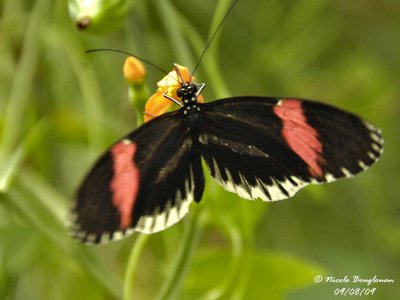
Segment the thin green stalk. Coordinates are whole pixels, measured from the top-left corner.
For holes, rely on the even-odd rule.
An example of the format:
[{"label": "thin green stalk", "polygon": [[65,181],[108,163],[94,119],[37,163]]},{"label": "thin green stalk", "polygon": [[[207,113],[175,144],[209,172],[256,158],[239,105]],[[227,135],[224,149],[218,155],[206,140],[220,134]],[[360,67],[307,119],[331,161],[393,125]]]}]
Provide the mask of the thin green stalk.
[{"label": "thin green stalk", "polygon": [[169,272],[168,277],[165,282],[161,289],[159,295],[155,298],[158,300],[169,300],[174,298],[180,289],[185,272],[186,273],[189,262],[192,256],[193,251],[197,243],[198,238],[200,230],[200,224],[202,220],[202,212],[200,207],[193,211],[193,214],[188,216],[182,239],[179,251],[173,266],[171,272]]},{"label": "thin green stalk", "polygon": [[245,295],[247,286],[250,279],[250,275],[253,268],[253,256],[255,248],[255,240],[254,233],[245,236],[243,251],[241,255],[240,263],[238,267],[238,272],[239,276],[235,282],[230,286],[230,290],[232,291],[231,295],[231,299],[238,300],[242,299],[246,299]]},{"label": "thin green stalk", "polygon": [[122,283],[120,279],[110,268],[110,267],[105,265],[103,261],[98,258],[92,253],[91,249],[84,245],[80,247],[76,253],[80,263],[83,265],[81,269],[88,271],[92,277],[112,295],[116,299],[122,299]]},{"label": "thin green stalk", "polygon": [[165,32],[169,40],[169,43],[179,60],[187,65],[193,65],[193,57],[189,54],[190,50],[186,42],[181,33],[181,29],[177,21],[177,12],[170,2],[166,0],[162,1],[159,1],[154,5],[159,8],[161,20],[165,29]]},{"label": "thin green stalk", "polygon": [[52,241],[60,250],[65,252],[69,256],[75,254],[83,270],[87,270],[96,281],[101,285],[112,295],[117,299],[121,298],[122,285],[118,277],[105,266],[103,262],[98,260],[87,247],[79,247],[78,243],[71,240],[65,240],[70,237],[65,236],[64,225],[58,218],[52,218],[47,208],[42,205],[43,201],[38,201],[34,195],[27,197],[28,193],[23,192],[24,189],[30,189],[22,182],[16,182],[17,187],[9,192],[6,199],[5,194],[0,194],[0,201],[5,201],[9,199],[8,203],[11,205],[11,210],[18,213],[25,222],[36,231],[41,233]]},{"label": "thin green stalk", "polygon": [[229,299],[236,300],[246,299],[245,294],[246,296],[246,288],[248,283],[250,279],[250,274],[253,267],[252,255],[252,251],[253,249],[245,251],[245,252],[242,257],[242,260],[241,267],[238,272],[240,276],[239,277],[237,281],[235,281],[235,285],[230,286],[232,289],[231,298]]},{"label": "thin green stalk", "polygon": [[[205,67],[201,69],[205,72],[210,80],[208,83],[212,88],[217,98],[222,98],[231,95],[225,83],[222,75],[219,69],[217,54],[218,54],[218,41],[220,32],[213,41],[208,50],[200,66],[204,63]],[[177,11],[174,7],[170,7],[172,13],[176,20],[177,19],[179,24],[178,29],[182,31],[186,38],[191,44],[192,48],[195,50],[198,60],[207,42],[203,40],[200,35],[185,16]],[[218,3],[216,11],[213,17],[212,24],[209,30],[209,36],[211,36],[223,18],[231,2],[228,0],[223,0]]]},{"label": "thin green stalk", "polygon": [[144,247],[149,238],[149,235],[145,234],[140,234],[137,238],[134,245],[133,245],[131,253],[128,262],[124,279],[123,295],[123,299],[126,300],[131,300],[133,299],[132,294],[132,287],[134,286],[134,282],[133,280],[136,268],[137,268],[137,263]]},{"label": "thin green stalk", "polygon": [[206,299],[210,300],[217,299],[221,299],[227,295],[231,292],[232,288],[236,283],[236,280],[238,276],[241,259],[243,258],[243,241],[242,234],[240,230],[236,224],[232,222],[229,218],[221,218],[221,224],[226,235],[230,238],[232,251],[232,259],[229,265],[229,269],[226,273],[226,275],[221,282],[214,288],[210,290],[204,295],[199,299]]},{"label": "thin green stalk", "polygon": [[103,103],[101,91],[94,72],[90,67],[90,63],[84,63],[89,56],[85,56],[84,51],[78,41],[67,31],[62,28],[49,28],[45,33],[44,39],[52,48],[57,47],[62,51],[64,51],[74,71],[78,81],[82,95],[82,101],[84,101],[85,108],[89,149],[89,157],[97,153],[99,148],[103,147],[104,128],[102,126],[104,118],[105,120],[104,114]]},{"label": "thin green stalk", "polygon": [[[27,198],[25,193],[21,192],[22,187],[16,181],[16,188],[9,191],[7,199],[12,200],[8,202],[10,202],[12,206],[12,211],[18,211],[25,221],[25,222],[30,223],[31,226],[44,235],[48,237],[56,243],[61,247],[63,247],[65,242],[64,237],[60,235],[60,231],[62,231],[62,224],[56,220],[51,220],[53,226],[49,226],[49,215],[46,210],[42,207],[40,203],[36,201],[33,197]],[[28,199],[33,202],[28,204]],[[35,213],[31,212],[35,211]]]},{"label": "thin green stalk", "polygon": [[[205,57],[204,62],[205,67],[202,68],[203,71],[210,80],[207,84],[211,87],[215,94],[216,98],[222,98],[230,95],[230,92],[220,73],[217,63],[217,60],[213,56],[217,54],[217,51],[213,51],[212,53],[207,53]],[[177,17],[179,21],[180,26],[187,39],[190,43],[193,49],[195,49],[196,55],[200,56],[206,43],[196,31],[190,22],[181,14],[177,13]],[[211,47],[215,47],[212,44]]]},{"label": "thin green stalk", "polygon": [[9,157],[7,162],[3,163],[2,169],[0,173],[0,192],[6,192],[25,158],[31,151],[42,139],[47,131],[49,127],[47,120],[42,119],[29,131],[23,139],[20,145],[16,149]]},{"label": "thin green stalk", "polygon": [[0,169],[5,164],[9,154],[14,151],[17,143],[21,137],[24,120],[24,114],[31,92],[33,79],[37,61],[39,44],[38,39],[41,28],[41,24],[48,13],[49,1],[37,1],[28,21],[27,27],[23,42],[22,51],[19,63],[16,70],[9,97],[5,113],[4,123],[0,148]]},{"label": "thin green stalk", "polygon": [[[212,46],[210,47],[208,55],[208,60],[206,56],[206,59],[208,72],[212,81],[213,86],[215,91],[218,98],[226,97],[230,95],[230,93],[226,86],[224,82],[223,76],[220,71],[218,59],[219,42],[219,38],[221,34],[221,31],[219,31],[213,42]],[[211,37],[214,33],[216,29],[224,17],[228,9],[232,2],[231,0],[220,0],[217,5],[209,31],[208,36]]]},{"label": "thin green stalk", "polygon": [[64,195],[59,191],[52,186],[50,184],[43,175],[39,173],[35,170],[28,168],[24,168],[24,170],[18,174],[18,179],[20,183],[30,194],[36,198],[37,203],[41,205],[54,219],[63,224],[65,223],[67,219],[68,206]]}]

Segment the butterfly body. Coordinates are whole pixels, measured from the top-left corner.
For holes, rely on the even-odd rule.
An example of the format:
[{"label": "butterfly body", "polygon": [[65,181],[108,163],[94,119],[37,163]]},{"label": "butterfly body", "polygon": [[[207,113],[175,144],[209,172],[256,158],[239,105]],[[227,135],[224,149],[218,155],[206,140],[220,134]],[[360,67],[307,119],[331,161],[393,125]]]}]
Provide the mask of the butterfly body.
[{"label": "butterfly body", "polygon": [[181,220],[188,211],[191,202],[200,202],[205,187],[203,159],[212,177],[225,189],[247,199],[261,199],[265,201],[274,201],[289,198],[309,183],[323,183],[357,174],[378,160],[383,150],[383,141],[379,130],[355,115],[322,103],[302,99],[246,96],[228,98],[200,104],[198,97],[205,84],[197,85],[191,82],[181,82],[177,92],[181,108],[155,118],[113,144],[95,164],[78,190],[74,211],[76,216],[74,232],[76,237],[84,242],[96,243],[114,240],[134,231],[149,233],[161,231]]},{"label": "butterfly body", "polygon": [[177,90],[177,95],[181,97],[181,102],[183,103],[183,107],[180,109],[184,119],[184,121],[188,129],[194,132],[197,132],[199,127],[201,127],[203,123],[202,104],[198,100],[198,90],[197,85],[193,84],[194,83],[190,83],[184,85]]}]

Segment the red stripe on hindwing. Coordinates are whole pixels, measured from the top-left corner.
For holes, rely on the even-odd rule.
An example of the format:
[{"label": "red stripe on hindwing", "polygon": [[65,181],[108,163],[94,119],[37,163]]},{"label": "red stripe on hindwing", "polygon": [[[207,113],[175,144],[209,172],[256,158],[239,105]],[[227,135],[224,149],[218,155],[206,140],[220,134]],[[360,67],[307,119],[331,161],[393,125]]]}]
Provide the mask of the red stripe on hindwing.
[{"label": "red stripe on hindwing", "polygon": [[320,177],[323,175],[323,171],[320,165],[325,162],[321,155],[322,151],[322,144],[318,138],[318,132],[313,127],[309,125],[305,116],[301,103],[301,101],[293,99],[284,99],[279,101],[277,105],[274,108],[274,112],[283,122],[282,135],[288,145],[309,167],[309,171],[311,175]]},{"label": "red stripe on hindwing", "polygon": [[115,206],[118,210],[120,214],[120,228],[127,228],[131,225],[133,207],[137,196],[139,185],[139,171],[134,161],[134,158],[136,150],[136,144],[135,144],[128,140],[124,140],[114,145],[111,149],[111,153],[113,160],[113,167],[114,173],[111,181],[112,201]]}]

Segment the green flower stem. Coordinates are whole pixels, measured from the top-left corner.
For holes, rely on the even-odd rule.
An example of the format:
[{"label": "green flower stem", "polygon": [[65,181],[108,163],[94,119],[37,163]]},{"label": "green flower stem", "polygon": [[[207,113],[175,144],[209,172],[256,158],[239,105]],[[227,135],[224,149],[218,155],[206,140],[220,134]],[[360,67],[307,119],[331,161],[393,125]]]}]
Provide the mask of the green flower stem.
[{"label": "green flower stem", "polygon": [[231,299],[237,300],[244,299],[245,299],[247,285],[250,279],[251,269],[252,271],[253,265],[253,258],[252,260],[253,252],[253,248],[249,249],[246,249],[242,255],[238,275],[239,273],[239,278],[236,280],[234,285],[231,285],[231,291],[232,291],[230,300]]},{"label": "green flower stem", "polygon": [[214,288],[209,291],[200,298],[209,300],[226,298],[236,284],[236,279],[237,279],[243,257],[244,250],[243,249],[243,235],[237,225],[229,218],[222,218],[220,222],[225,234],[228,236],[231,242],[232,259],[229,265],[230,267],[222,281]]},{"label": "green flower stem", "polygon": [[[18,177],[18,181],[24,189],[26,189],[30,196],[35,198],[38,206],[35,210],[37,212],[41,211],[45,211],[53,218],[56,223],[63,224],[68,222],[68,218],[67,214],[68,210],[68,204],[66,200],[64,195],[46,181],[46,178],[35,170],[26,167],[23,171],[19,172]],[[59,236],[58,227],[54,226],[55,234]],[[46,223],[51,218],[47,215],[45,219]]]},{"label": "green flower stem", "polygon": [[149,235],[145,234],[140,234],[137,238],[131,252],[128,262],[125,275],[124,282],[123,299],[125,300],[129,300],[133,299],[132,294],[133,279],[137,265],[138,260],[142,251],[143,250],[145,245],[149,238]]},{"label": "green flower stem", "polygon": [[[218,67],[218,61],[216,57],[218,52],[218,35],[210,47],[204,58],[204,61],[200,65],[200,69],[203,64],[206,66],[202,69],[207,76],[210,80],[207,84],[209,84],[214,92],[217,98],[222,98],[230,95],[230,91],[224,81],[220,71]],[[179,22],[179,27],[182,31],[186,38],[189,42],[196,53],[199,58],[206,44],[206,41],[204,41],[186,17],[177,11],[176,10],[175,15]],[[215,14],[213,20],[220,21],[223,16]],[[218,7],[217,12],[221,11]],[[221,6],[220,2],[218,6]]]},{"label": "green flower stem", "polygon": [[42,27],[41,22],[46,19],[45,17],[48,13],[49,5],[49,1],[37,1],[26,27],[26,32],[24,37],[21,56],[14,77],[8,102],[6,107],[2,137],[0,144],[0,167],[9,159],[8,155],[15,150],[16,145],[21,136],[23,130],[25,111],[28,104],[28,100],[31,95],[32,85],[39,49],[38,39],[41,35],[40,32]]},{"label": "green flower stem", "polygon": [[[224,82],[223,77],[220,71],[218,59],[219,41],[221,30],[220,30],[207,51],[209,51],[208,56],[208,60],[206,56],[205,60],[207,63],[207,70],[211,79],[211,83],[215,91],[217,97],[220,98],[226,97],[230,95],[229,90]],[[224,17],[232,1],[230,0],[219,0],[217,6],[209,31],[208,36],[211,37]]]},{"label": "green flower stem", "polygon": [[238,278],[236,278],[235,282],[231,282],[230,290],[232,291],[231,295],[231,299],[239,300],[240,299],[245,299],[247,285],[250,279],[250,275],[253,268],[254,262],[253,258],[255,250],[255,241],[254,232],[247,235],[242,232],[242,238],[244,237],[243,243],[243,247],[244,251],[242,251],[239,263],[237,270]]},{"label": "green flower stem", "polygon": [[93,280],[97,281],[110,295],[111,299],[122,299],[122,284],[121,280],[105,263],[94,254],[95,250],[90,248],[85,245],[75,244],[80,248],[74,253],[77,261],[81,264],[83,270],[85,270],[92,276]]},{"label": "green flower stem", "polygon": [[165,29],[165,33],[167,36],[174,53],[175,53],[181,63],[188,65],[193,65],[193,57],[189,54],[190,52],[189,46],[187,44],[181,33],[181,29],[177,21],[177,11],[170,2],[166,0],[162,1],[157,0],[155,6],[159,9],[159,13],[161,17],[161,21]]},{"label": "green flower stem", "polygon": [[186,271],[194,249],[197,243],[202,221],[203,212],[199,206],[197,209],[193,210],[193,213],[187,217],[186,225],[184,231],[182,240],[179,251],[169,276],[162,287],[159,294],[156,298],[158,300],[166,300],[173,299],[180,289],[182,282],[183,277]]},{"label": "green flower stem", "polygon": [[4,201],[5,205],[10,205],[10,210],[16,212],[30,227],[34,228],[35,232],[40,232],[51,240],[60,252],[66,251],[67,257],[76,257],[78,264],[85,270],[102,286],[112,295],[117,299],[121,298],[122,285],[118,277],[105,266],[103,262],[96,258],[92,251],[85,246],[82,246],[68,237],[64,234],[59,234],[65,230],[65,224],[44,205],[47,200],[40,199],[37,197],[46,197],[47,187],[41,194],[31,193],[32,186],[32,182],[26,182],[25,178],[29,175],[24,175],[17,178],[24,177],[24,180],[16,180],[15,189],[11,189],[8,194],[9,202],[0,192],[0,201]]},{"label": "green flower stem", "polygon": [[21,143],[16,149],[13,154],[9,156],[9,158],[7,162],[3,164],[2,169],[0,173],[0,192],[6,192],[25,158],[32,150],[42,139],[47,132],[49,128],[48,121],[43,119],[38,122],[34,126],[26,135],[23,139]]},{"label": "green flower stem", "polygon": [[[104,127],[101,125],[104,124],[105,116],[103,104],[104,102],[100,88],[95,73],[86,59],[89,59],[89,55],[81,55],[85,52],[82,46],[75,36],[68,31],[60,27],[61,28],[47,28],[43,37],[44,41],[49,48],[58,48],[60,52],[64,52],[73,70],[79,84],[85,109],[87,126],[87,132],[89,148],[89,156],[90,158],[98,154],[98,150],[104,148]],[[92,125],[96,123],[96,127]]]},{"label": "green flower stem", "polygon": [[[82,55],[82,51],[74,37],[66,33],[65,33],[60,41],[59,41],[65,52],[75,72],[79,83],[85,106],[86,118],[88,134],[89,150],[89,156],[97,154],[98,149],[103,147],[104,129],[101,125],[105,119],[102,95],[100,88],[93,69],[87,67],[87,65],[83,63]],[[96,123],[96,127],[92,125]]]},{"label": "green flower stem", "polygon": [[143,124],[143,113],[145,106],[146,102],[150,99],[150,94],[149,89],[145,83],[145,82],[138,84],[129,86],[128,96],[129,100],[130,103],[135,110],[136,112],[136,126],[138,127]]}]

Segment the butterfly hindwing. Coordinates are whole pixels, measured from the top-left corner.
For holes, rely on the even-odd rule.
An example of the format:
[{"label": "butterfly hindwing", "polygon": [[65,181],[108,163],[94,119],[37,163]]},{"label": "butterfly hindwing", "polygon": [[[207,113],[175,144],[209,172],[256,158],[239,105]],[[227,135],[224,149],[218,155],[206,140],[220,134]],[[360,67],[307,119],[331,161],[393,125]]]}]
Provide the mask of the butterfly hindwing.
[{"label": "butterfly hindwing", "polygon": [[85,242],[99,242],[115,239],[127,233],[135,231],[151,233],[165,229],[178,221],[187,213],[189,205],[193,200],[200,201],[204,188],[204,177],[201,165],[200,155],[192,149],[193,140],[185,129],[182,119],[178,117],[176,111],[162,116],[146,124],[116,143],[100,158],[86,178],[78,191],[74,211],[76,216],[75,225],[75,233],[77,238]]},{"label": "butterfly hindwing", "polygon": [[354,115],[327,105],[306,100],[257,97],[235,97],[205,104],[203,108],[205,119],[203,129],[200,135],[200,142],[202,146],[202,154],[214,178],[226,189],[248,199],[261,198],[267,201],[272,201],[288,198],[310,182],[327,182],[343,177],[348,177],[361,171],[374,162],[380,156],[383,141],[378,130]]}]

